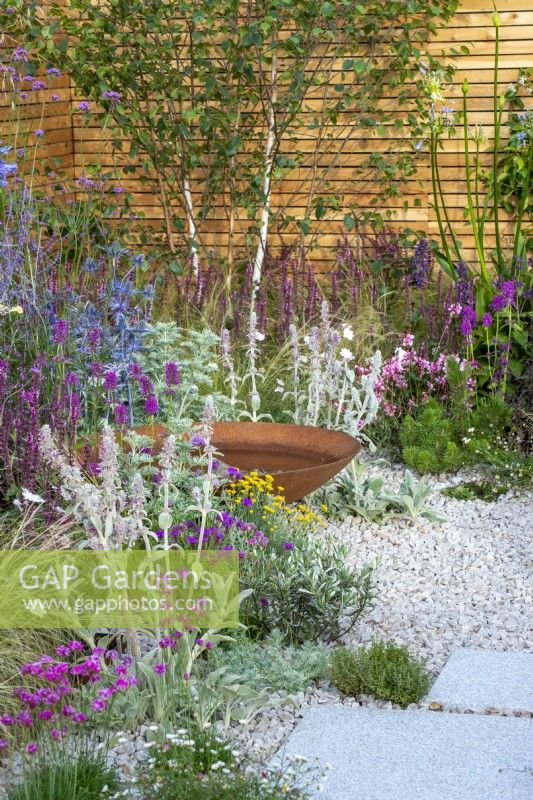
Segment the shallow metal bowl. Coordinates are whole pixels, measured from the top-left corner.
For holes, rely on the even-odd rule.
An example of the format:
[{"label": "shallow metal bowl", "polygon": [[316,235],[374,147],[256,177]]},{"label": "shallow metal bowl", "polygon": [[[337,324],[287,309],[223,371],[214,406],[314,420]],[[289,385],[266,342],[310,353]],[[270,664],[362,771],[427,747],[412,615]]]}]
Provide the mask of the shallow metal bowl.
[{"label": "shallow metal bowl", "polygon": [[[213,427],[213,443],[223,462],[246,473],[254,470],[274,475],[277,486],[282,486],[287,503],[299,500],[322,486],[349,464],[362,447],[357,440],[345,433],[317,427],[265,422],[216,422]],[[135,427],[136,432],[154,439],[154,452],[158,453],[164,438],[169,431],[160,425]],[[96,460],[98,448],[92,445],[91,460]]]},{"label": "shallow metal bowl", "polygon": [[278,485],[282,486],[287,501],[292,502],[300,499],[325,484],[348,464],[360,450],[360,443],[348,434],[317,427],[273,423],[231,422],[219,422],[214,425],[213,443],[225,463],[247,473],[254,469],[274,475]]}]

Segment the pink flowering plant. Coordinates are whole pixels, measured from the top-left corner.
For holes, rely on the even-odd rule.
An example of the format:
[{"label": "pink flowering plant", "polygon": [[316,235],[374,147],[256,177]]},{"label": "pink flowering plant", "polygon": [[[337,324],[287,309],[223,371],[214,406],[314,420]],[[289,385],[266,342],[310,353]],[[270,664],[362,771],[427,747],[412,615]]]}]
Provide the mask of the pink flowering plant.
[{"label": "pink flowering plant", "polygon": [[[450,391],[448,380],[448,355],[443,351],[433,359],[426,356],[416,347],[414,334],[406,333],[403,338],[401,346],[384,362],[381,375],[376,385],[376,393],[380,399],[384,413],[390,417],[400,417],[411,412],[432,397],[445,400],[449,397]],[[470,391],[474,391],[475,381],[469,374],[467,360],[456,354],[451,356],[457,363],[462,371],[468,371],[467,384]]]},{"label": "pink flowering plant", "polygon": [[19,705],[19,711],[0,716],[0,724],[6,735],[0,742],[0,747],[7,751],[10,746],[23,749],[25,769],[48,763],[59,764],[62,759],[94,754],[95,749],[105,753],[110,735],[109,720],[113,704],[117,696],[126,694],[137,682],[132,670],[132,661],[128,658],[120,658],[117,653],[96,647],[87,652],[86,646],[82,641],[75,640],[56,648],[55,656],[45,655],[20,667],[25,684],[13,691]]}]

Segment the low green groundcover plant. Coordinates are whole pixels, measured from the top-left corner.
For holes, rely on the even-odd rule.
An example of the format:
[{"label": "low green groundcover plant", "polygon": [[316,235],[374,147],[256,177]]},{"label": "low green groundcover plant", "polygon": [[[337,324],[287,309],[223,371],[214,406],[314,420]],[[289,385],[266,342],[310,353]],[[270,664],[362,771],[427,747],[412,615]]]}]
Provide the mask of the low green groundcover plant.
[{"label": "low green groundcover plant", "polygon": [[400,429],[403,459],[407,465],[421,473],[454,472],[462,468],[481,464],[488,472],[483,480],[460,485],[444,492],[448,495],[460,499],[473,499],[477,497],[491,500],[512,489],[526,489],[533,484],[533,459],[521,451],[512,422],[512,409],[499,397],[481,399],[476,408],[461,415],[435,400],[428,401],[415,417],[405,416]]},{"label": "low green groundcover plant", "polygon": [[225,666],[245,684],[259,691],[266,687],[275,691],[285,691],[292,694],[305,689],[310,683],[326,674],[329,661],[325,645],[306,642],[300,647],[286,646],[281,632],[275,629],[262,643],[251,641],[243,635],[227,651],[221,651],[217,658]]},{"label": "low green groundcover plant", "polygon": [[8,795],[8,800],[106,800],[114,795],[120,788],[120,782],[115,771],[107,767],[103,759],[94,758],[86,754],[70,760],[64,759],[59,763],[41,763],[26,774],[22,783],[11,790]]},{"label": "low green groundcover plant", "polygon": [[362,646],[354,651],[343,648],[335,649],[331,656],[331,680],[342,693],[349,695],[370,694],[381,699],[389,700],[405,708],[410,703],[419,701],[429,690],[430,677],[425,669],[424,662],[411,656],[407,648],[397,645],[393,642],[374,641],[368,648]]},{"label": "low green groundcover plant", "polygon": [[166,735],[166,742],[161,746],[155,747],[150,766],[143,779],[143,787],[150,797],[156,796],[160,800],[241,800],[303,800],[310,797],[310,790],[315,781],[314,771],[303,767],[304,759],[298,757],[290,764],[264,769],[258,774],[245,768],[238,760],[238,754],[231,746],[209,729],[184,729]]}]

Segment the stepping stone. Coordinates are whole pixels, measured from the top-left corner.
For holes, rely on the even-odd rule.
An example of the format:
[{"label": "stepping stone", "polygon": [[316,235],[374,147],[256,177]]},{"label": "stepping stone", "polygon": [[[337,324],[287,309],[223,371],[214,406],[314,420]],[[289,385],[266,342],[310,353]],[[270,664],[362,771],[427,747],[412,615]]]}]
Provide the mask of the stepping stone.
[{"label": "stepping stone", "polygon": [[325,800],[472,800],[530,800],[533,796],[533,720],[526,718],[439,713],[424,710],[402,711],[335,705],[311,706],[291,735],[285,748],[276,756],[275,763],[285,762],[287,758],[302,755],[309,759],[310,765],[331,766],[323,781],[323,791],[315,796]]},{"label": "stepping stone", "polygon": [[425,699],[433,709],[442,707],[483,712],[487,710],[503,710],[510,712],[533,713],[533,654],[509,652],[487,651],[463,648],[454,651]]}]

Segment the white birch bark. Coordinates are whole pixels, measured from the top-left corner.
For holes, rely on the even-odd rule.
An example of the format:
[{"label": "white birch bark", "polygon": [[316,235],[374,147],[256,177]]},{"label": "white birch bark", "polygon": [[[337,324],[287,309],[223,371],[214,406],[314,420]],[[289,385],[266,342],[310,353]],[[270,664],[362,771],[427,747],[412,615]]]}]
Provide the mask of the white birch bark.
[{"label": "white birch bark", "polygon": [[275,104],[277,100],[277,58],[274,50],[272,57],[270,80],[270,89],[268,123],[268,129],[265,150],[265,158],[263,182],[263,189],[264,203],[261,211],[259,229],[259,239],[255,257],[252,276],[253,282],[253,292],[255,296],[261,281],[263,263],[265,257],[268,233],[271,199],[272,171],[273,167],[273,156],[276,138],[275,133],[276,122],[275,109]]},{"label": "white birch bark", "polygon": [[191,244],[191,255],[193,270],[195,277],[197,277],[199,273],[199,257],[197,247],[192,246],[193,241],[197,246],[197,229],[194,214],[193,200],[188,177],[184,176],[183,181],[183,192],[185,204],[185,208],[187,219],[189,235],[189,240]]}]

